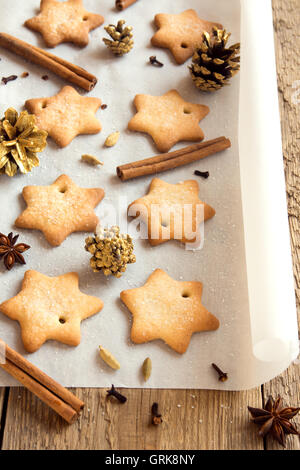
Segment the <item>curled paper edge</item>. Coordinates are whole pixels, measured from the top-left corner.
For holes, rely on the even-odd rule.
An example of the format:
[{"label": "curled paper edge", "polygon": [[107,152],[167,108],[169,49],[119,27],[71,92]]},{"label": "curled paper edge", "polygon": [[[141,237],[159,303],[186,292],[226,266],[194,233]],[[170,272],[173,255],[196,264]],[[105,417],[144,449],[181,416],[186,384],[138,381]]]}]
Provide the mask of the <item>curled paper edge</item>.
[{"label": "curled paper edge", "polygon": [[[241,0],[242,25],[241,30],[241,74],[239,136],[241,188],[245,237],[245,244],[252,340],[254,356],[260,361],[269,363],[268,372],[268,380],[281,373],[299,354],[299,347],[293,275],[286,198],[277,85],[271,0]],[[264,31],[264,48],[261,47],[261,36],[258,31]],[[266,381],[266,371],[263,375]]]}]

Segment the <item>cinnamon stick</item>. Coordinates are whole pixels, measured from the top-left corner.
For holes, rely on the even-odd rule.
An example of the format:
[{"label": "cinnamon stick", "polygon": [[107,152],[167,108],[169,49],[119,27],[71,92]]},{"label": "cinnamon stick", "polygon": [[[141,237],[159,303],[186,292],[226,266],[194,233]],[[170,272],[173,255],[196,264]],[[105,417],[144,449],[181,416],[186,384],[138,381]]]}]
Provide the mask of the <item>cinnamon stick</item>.
[{"label": "cinnamon stick", "polygon": [[146,159],[145,159],[119,166],[116,170],[119,177],[122,181],[124,181],[138,177],[166,171],[201,159],[213,154],[224,150],[232,146],[230,140],[224,137],[220,137],[215,139],[189,146],[176,151],[162,154]]},{"label": "cinnamon stick", "polygon": [[84,403],[69,391],[31,363],[26,359],[7,345],[6,346],[6,358],[17,366],[22,369],[45,386],[50,390],[61,398],[78,412],[82,410],[84,406]]},{"label": "cinnamon stick", "polygon": [[11,375],[55,411],[64,419],[71,424],[79,417],[79,412],[84,408],[84,403],[76,397],[73,394],[51,378],[22,356],[12,349],[5,345],[5,361],[3,364],[0,360],[0,367]]},{"label": "cinnamon stick", "polygon": [[78,86],[88,91],[91,91],[97,83],[97,78],[84,69],[50,53],[42,49],[25,42],[6,33],[0,32],[0,46],[13,52],[27,60],[43,67],[51,71],[57,75]]},{"label": "cinnamon stick", "polygon": [[116,8],[121,11],[127,8],[136,2],[138,0],[116,0]]},{"label": "cinnamon stick", "polygon": [[7,360],[5,364],[0,364],[0,367],[21,383],[30,391],[34,394],[55,411],[64,419],[70,424],[74,422],[78,417],[77,412],[71,407],[54,395],[44,387],[23,371],[17,367],[11,362]]}]

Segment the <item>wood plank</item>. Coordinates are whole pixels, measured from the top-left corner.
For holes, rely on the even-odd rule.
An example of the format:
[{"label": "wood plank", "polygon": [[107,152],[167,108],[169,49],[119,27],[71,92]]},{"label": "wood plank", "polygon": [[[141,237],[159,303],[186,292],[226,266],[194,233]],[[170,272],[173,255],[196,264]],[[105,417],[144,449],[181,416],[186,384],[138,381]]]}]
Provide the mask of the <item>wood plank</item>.
[{"label": "wood plank", "polygon": [[5,389],[6,388],[2,387],[0,389],[0,418],[1,420],[1,416],[3,401],[4,395]]},{"label": "wood plank", "polygon": [[[292,97],[296,90],[293,86],[300,77],[299,73],[300,67],[300,40],[298,30],[300,22],[300,7],[299,0],[273,0],[273,11],[275,35],[278,77],[279,101],[280,105],[284,156],[286,179],[289,218],[294,269],[295,285],[298,315],[300,321],[300,232],[300,173],[299,150],[300,122],[300,102],[294,105]],[[300,404],[300,390],[299,386],[300,376],[300,369],[299,364],[293,364],[287,371],[264,386],[265,400],[270,394],[274,397],[280,394],[287,405],[296,406]],[[287,449],[300,450],[300,439],[294,436],[289,436],[287,440]],[[267,439],[267,449],[283,449],[271,439]],[[300,415],[294,421],[300,429]]]},{"label": "wood plank", "polygon": [[0,388],[0,434],[1,432],[1,424],[2,412],[4,396],[5,392],[5,388]]},{"label": "wood plank", "polygon": [[4,409],[5,391],[6,390],[3,386],[3,388],[0,388],[0,452],[2,448],[2,442],[4,434],[5,424],[5,416],[6,414]]},{"label": "wood plank", "polygon": [[[121,449],[263,449],[263,442],[257,435],[257,430],[249,421],[246,405],[260,406],[260,391],[257,389],[245,392],[222,392],[191,390],[122,390],[128,398],[127,404],[121,405],[113,399],[107,399],[105,389],[76,389],[76,394],[88,404],[79,422],[71,426],[64,424],[60,418],[24,389],[11,389],[6,422],[3,449]],[[158,426],[151,425],[151,406],[154,401],[158,402],[163,418],[163,424]]]}]

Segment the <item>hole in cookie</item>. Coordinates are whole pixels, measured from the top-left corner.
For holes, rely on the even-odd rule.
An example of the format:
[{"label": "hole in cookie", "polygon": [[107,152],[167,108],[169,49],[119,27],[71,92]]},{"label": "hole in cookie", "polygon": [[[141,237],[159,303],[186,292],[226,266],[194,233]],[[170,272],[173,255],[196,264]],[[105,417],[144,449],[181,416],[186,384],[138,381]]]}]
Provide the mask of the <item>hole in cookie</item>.
[{"label": "hole in cookie", "polygon": [[188,292],[183,292],[182,295],[183,298],[187,298],[191,296],[190,295]]},{"label": "hole in cookie", "polygon": [[59,192],[63,194],[67,192],[67,188],[68,187],[64,186],[60,188],[59,187]]},{"label": "hole in cookie", "polygon": [[60,316],[59,321],[61,324],[65,324],[66,323],[66,319],[63,317],[61,317]]},{"label": "hole in cookie", "polygon": [[88,20],[88,16],[84,16],[82,19],[83,21],[87,21]]},{"label": "hole in cookie", "polygon": [[181,48],[185,48],[183,49],[188,48],[188,46],[184,41],[182,44],[181,42]]},{"label": "hole in cookie", "polygon": [[47,103],[45,102],[44,101],[41,105],[41,108],[44,109],[47,107]]},{"label": "hole in cookie", "polygon": [[187,108],[184,108],[183,110],[184,114],[191,114],[191,110]]}]

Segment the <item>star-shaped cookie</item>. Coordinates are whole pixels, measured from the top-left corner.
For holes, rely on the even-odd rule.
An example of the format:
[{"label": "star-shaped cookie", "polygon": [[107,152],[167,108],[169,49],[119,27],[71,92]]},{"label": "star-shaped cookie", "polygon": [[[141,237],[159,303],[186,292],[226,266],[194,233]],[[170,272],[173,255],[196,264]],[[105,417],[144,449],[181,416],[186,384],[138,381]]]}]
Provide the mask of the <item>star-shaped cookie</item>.
[{"label": "star-shaped cookie", "polygon": [[36,229],[42,231],[48,242],[54,246],[59,246],[70,233],[79,231],[90,232],[94,231],[98,223],[98,217],[94,214],[94,209],[104,197],[104,191],[100,188],[82,188],[78,186],[66,175],[61,175],[54,183],[49,186],[25,186],[22,193],[24,199],[28,206],[17,219],[14,224],[19,228]]},{"label": "star-shaped cookie", "polygon": [[66,86],[61,89],[59,93],[51,97],[43,98],[30,99],[25,102],[25,106],[28,111],[36,116],[36,123],[39,128],[47,131],[49,135],[54,139],[58,146],[65,147],[79,134],[95,134],[101,132],[101,125],[95,115],[101,104],[101,99],[93,97],[82,97],[72,86]]},{"label": "star-shaped cookie", "polygon": [[135,97],[134,102],[137,112],[128,125],[129,130],[147,133],[152,137],[157,147],[160,152],[168,152],[173,145],[180,141],[186,140],[189,141],[201,141],[204,137],[203,131],[199,126],[199,121],[203,119],[209,112],[209,108],[204,105],[196,104],[185,101],[176,90],[171,90],[161,96],[155,96],[140,94]]},{"label": "star-shaped cookie", "polygon": [[169,276],[161,269],[156,269],[150,276],[144,286],[137,288],[122,291],[120,295],[121,299],[130,311],[133,317],[133,323],[131,331],[131,340],[135,343],[139,344],[162,338],[172,349],[181,354],[187,350],[192,334],[196,332],[216,330],[219,326],[219,322],[216,317],[206,310],[201,302],[202,292],[202,283],[198,282],[183,282],[177,281]]},{"label": "star-shaped cookie", "polygon": [[192,56],[197,46],[202,43],[203,37],[203,32],[212,33],[213,27],[217,27],[219,29],[223,29],[221,24],[206,21],[199,18],[195,10],[190,9],[178,14],[157,14],[155,17],[155,24],[159,29],[154,35],[151,40],[152,45],[169,49],[173,55],[177,63],[180,64],[184,63],[188,58]]},{"label": "star-shaped cookie", "polygon": [[68,0],[63,2],[54,0],[41,0],[40,7],[40,13],[36,16],[26,21],[25,25],[30,29],[41,33],[47,46],[54,47],[61,43],[70,42],[82,47],[86,46],[89,42],[89,32],[101,25],[105,21],[102,15],[91,13],[84,9],[82,0]]},{"label": "star-shaped cookie", "polygon": [[198,195],[199,191],[199,187],[197,182],[193,180],[189,180],[175,184],[170,184],[158,178],[154,178],[150,184],[150,188],[147,195],[140,198],[131,203],[128,208],[128,216],[137,217],[139,221],[146,225],[149,243],[153,246],[158,245],[172,239],[178,240],[184,243],[192,243],[199,241],[199,225],[203,222],[211,218],[215,215],[215,210],[210,206],[199,199]]},{"label": "star-shaped cookie", "polygon": [[81,337],[80,332],[80,325],[81,321],[99,312],[103,307],[103,302],[98,298],[84,294],[79,289],[78,283],[79,281],[77,273],[69,273],[56,277],[49,277],[36,271],[30,270],[25,273],[22,285],[21,291],[14,297],[4,302],[0,306],[0,311],[10,318],[19,322],[22,330],[22,338],[25,348],[28,352],[32,353],[39,349],[43,343],[50,339],[59,341],[68,345],[77,346],[80,342]]}]

